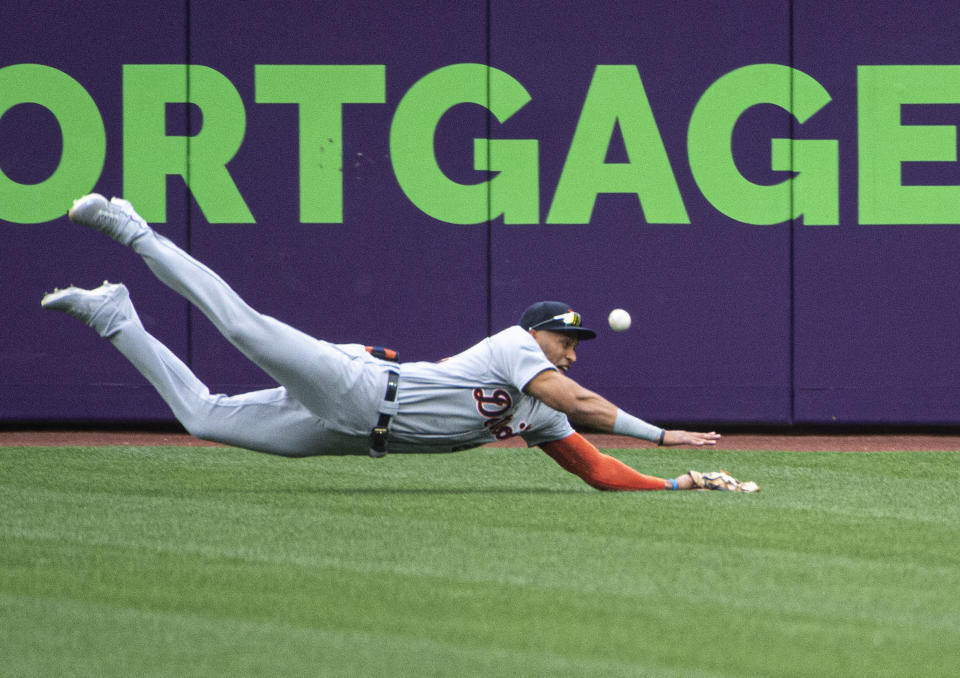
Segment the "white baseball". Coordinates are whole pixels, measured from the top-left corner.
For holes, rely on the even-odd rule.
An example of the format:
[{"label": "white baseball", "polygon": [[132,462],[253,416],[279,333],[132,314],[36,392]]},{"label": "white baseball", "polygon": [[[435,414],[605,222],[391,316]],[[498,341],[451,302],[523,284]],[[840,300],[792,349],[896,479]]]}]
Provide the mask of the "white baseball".
[{"label": "white baseball", "polygon": [[619,332],[626,331],[631,325],[631,316],[626,310],[618,308],[611,311],[608,317],[608,322],[610,326],[614,331]]}]

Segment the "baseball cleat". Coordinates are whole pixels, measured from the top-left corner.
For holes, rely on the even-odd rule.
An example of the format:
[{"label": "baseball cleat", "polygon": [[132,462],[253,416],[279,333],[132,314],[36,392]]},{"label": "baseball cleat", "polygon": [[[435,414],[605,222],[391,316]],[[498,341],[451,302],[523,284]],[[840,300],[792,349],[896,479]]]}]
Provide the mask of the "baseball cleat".
[{"label": "baseball cleat", "polygon": [[92,193],[75,200],[68,213],[69,218],[75,222],[92,228],[106,234],[124,245],[129,245],[137,238],[149,232],[150,228],[147,224],[134,210],[130,202],[115,197],[108,202],[103,195]]},{"label": "baseball cleat", "polygon": [[130,321],[140,324],[139,319],[133,306],[129,299],[129,292],[123,283],[112,284],[105,281],[103,285],[92,290],[87,290],[72,286],[46,294],[41,301],[41,305],[44,309],[61,311],[79,319],[97,331],[101,337],[109,337],[120,331],[122,325]]}]

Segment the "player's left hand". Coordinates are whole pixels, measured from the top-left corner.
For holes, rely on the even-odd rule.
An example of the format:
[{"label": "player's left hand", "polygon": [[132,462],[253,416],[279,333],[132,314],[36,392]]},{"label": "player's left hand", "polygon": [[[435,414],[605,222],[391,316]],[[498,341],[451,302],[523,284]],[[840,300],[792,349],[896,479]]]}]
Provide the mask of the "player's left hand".
[{"label": "player's left hand", "polygon": [[744,492],[750,493],[759,491],[758,484],[752,481],[742,482],[731,476],[725,471],[721,471],[706,473],[701,473],[692,469],[688,474],[693,482],[693,489]]},{"label": "player's left hand", "polygon": [[715,432],[702,433],[698,432],[691,432],[680,430],[669,430],[664,433],[663,446],[692,446],[696,447],[716,445],[721,435]]}]

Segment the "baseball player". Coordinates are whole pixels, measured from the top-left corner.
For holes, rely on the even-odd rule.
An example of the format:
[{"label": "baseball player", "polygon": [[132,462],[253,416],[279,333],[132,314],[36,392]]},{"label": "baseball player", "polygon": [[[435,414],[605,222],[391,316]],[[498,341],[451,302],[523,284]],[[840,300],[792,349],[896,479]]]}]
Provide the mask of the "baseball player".
[{"label": "baseball player", "polygon": [[578,342],[596,336],[581,324],[581,316],[560,302],[538,302],[526,309],[518,323],[441,362],[395,362],[393,352],[355,344],[333,344],[309,336],[250,307],[218,275],[150,227],[126,200],[91,194],[76,200],[68,214],[73,221],[103,232],[140,255],[157,277],[199,309],[235,347],[280,385],[273,388],[232,396],[212,394],[180,359],[143,328],[125,285],[105,283],[92,291],[71,286],[45,295],[41,303],[44,308],[62,311],[80,319],[113,344],[155,387],[186,430],[198,438],[273,454],[294,457],[330,454],[370,454],[459,451],[518,435],[530,446],[539,446],[561,466],[598,490],[716,489],[756,491],[755,483],[741,483],[724,472],[703,474],[693,471],[668,480],[643,474],[600,451],[573,429],[572,423],[599,431],[630,436],[664,445],[714,446],[720,435],[661,429],[634,417],[565,375],[575,361]]}]

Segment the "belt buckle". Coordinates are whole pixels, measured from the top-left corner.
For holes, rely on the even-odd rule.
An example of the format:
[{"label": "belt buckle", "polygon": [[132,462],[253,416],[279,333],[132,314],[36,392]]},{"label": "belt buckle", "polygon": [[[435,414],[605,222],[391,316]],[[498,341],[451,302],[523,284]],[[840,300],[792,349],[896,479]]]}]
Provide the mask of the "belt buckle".
[{"label": "belt buckle", "polygon": [[387,455],[386,444],[388,429],[386,426],[377,426],[372,429],[371,434],[371,443],[368,452],[370,457],[377,458],[381,458]]}]

